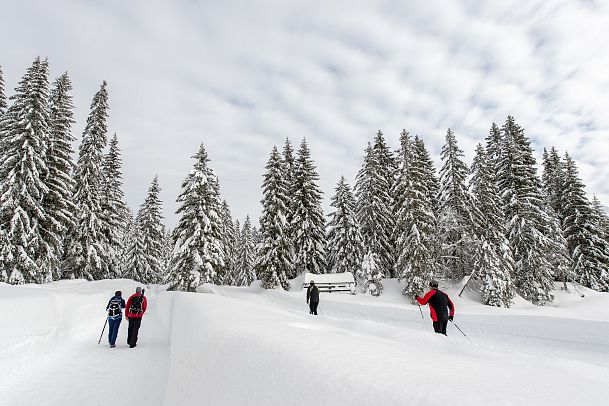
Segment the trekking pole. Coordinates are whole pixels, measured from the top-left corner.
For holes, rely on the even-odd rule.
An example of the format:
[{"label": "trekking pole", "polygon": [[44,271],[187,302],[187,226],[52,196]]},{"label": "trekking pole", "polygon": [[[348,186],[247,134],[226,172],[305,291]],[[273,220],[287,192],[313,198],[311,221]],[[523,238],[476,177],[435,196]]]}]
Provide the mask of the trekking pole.
[{"label": "trekking pole", "polygon": [[101,343],[101,340],[103,336],[103,334],[105,330],[105,328],[108,322],[108,319],[106,318],[102,331],[100,335],[100,337],[98,341],[98,345],[99,344]]},{"label": "trekking pole", "polygon": [[458,325],[452,321],[451,322],[464,336],[470,343],[473,343],[467,336],[458,326]]},{"label": "trekking pole", "polygon": [[417,302],[420,312],[422,318],[424,321],[424,318],[422,310],[421,305]]}]

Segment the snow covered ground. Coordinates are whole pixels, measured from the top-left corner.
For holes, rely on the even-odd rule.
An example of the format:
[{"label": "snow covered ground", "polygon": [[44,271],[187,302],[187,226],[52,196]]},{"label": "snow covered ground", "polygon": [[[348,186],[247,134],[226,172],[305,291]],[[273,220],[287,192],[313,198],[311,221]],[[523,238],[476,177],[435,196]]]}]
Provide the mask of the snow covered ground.
[{"label": "snow covered ground", "polygon": [[606,404],[609,397],[609,295],[585,290],[586,297],[558,291],[556,302],[540,308],[519,300],[511,310],[485,307],[468,298],[456,298],[457,286],[447,288],[457,307],[456,323],[469,335],[470,343],[450,324],[447,337],[433,334],[426,307],[422,321],[418,307],[408,304],[395,280],[385,281],[385,292],[379,297],[321,293],[320,317],[309,316],[303,291],[284,292],[247,288],[214,287],[198,294],[164,292],[156,286],[148,290],[149,310],[142,324],[138,347],[130,350],[125,343],[126,323],[121,326],[117,349],[109,349],[105,337],[99,346],[97,342],[105,317],[104,306],[114,290],[133,291],[137,283],[127,280],[93,282],[64,281],[42,286],[12,286],[0,284],[1,329],[0,334],[0,363],[3,373],[0,383],[0,405],[110,405],[119,404],[168,405],[425,405],[443,403],[449,405],[571,405]]}]

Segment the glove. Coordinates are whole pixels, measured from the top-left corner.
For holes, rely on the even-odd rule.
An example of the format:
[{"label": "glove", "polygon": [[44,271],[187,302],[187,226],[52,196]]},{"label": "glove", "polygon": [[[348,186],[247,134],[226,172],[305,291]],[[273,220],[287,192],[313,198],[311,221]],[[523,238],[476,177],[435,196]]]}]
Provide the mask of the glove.
[{"label": "glove", "polygon": [[307,299],[307,304],[309,304],[309,301]]},{"label": "glove", "polygon": [[452,322],[453,320],[453,316],[452,315],[448,317],[448,320]]}]

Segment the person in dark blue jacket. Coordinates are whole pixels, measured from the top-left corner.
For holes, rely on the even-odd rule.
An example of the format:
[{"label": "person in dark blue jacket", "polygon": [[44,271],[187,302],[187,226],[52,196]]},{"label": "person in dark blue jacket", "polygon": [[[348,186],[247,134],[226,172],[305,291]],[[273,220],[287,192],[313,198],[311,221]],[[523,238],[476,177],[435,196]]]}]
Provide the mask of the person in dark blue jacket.
[{"label": "person in dark blue jacket", "polygon": [[116,291],[114,296],[110,299],[106,308],[106,311],[108,311],[108,321],[109,331],[108,336],[109,342],[111,349],[116,347],[115,343],[122,318],[122,311],[125,307],[125,302],[122,296],[122,291]]}]

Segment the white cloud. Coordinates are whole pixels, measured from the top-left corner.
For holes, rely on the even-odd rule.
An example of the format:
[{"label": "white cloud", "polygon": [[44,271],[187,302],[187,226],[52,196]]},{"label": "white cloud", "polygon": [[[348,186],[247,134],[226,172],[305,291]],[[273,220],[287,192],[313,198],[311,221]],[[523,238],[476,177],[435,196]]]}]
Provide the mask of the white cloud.
[{"label": "white cloud", "polygon": [[510,113],[524,126],[538,152],[550,145],[569,152],[578,161],[589,192],[598,194],[604,203],[609,203],[609,188],[604,181],[609,173],[609,108],[605,100],[609,87],[608,3],[585,1],[557,2],[533,1],[435,1],[419,2],[389,1],[284,2],[273,0],[211,2],[111,1],[85,2],[62,0],[51,2],[13,1],[3,7],[2,41],[2,63],[8,88],[12,88],[36,55],[48,56],[54,76],[67,69],[73,79],[78,122],[73,134],[81,135],[91,98],[104,78],[110,83],[110,131],[117,131],[123,151],[126,195],[131,206],[137,209],[154,174],[159,174],[168,223],[175,223],[175,201],[181,181],[192,165],[191,157],[203,141],[220,178],[223,192],[238,218],[259,213],[261,177],[272,145],[282,146],[288,136],[296,147],[306,136],[319,170],[327,204],[341,173],[353,183],[366,144],[380,128],[395,149],[401,128],[423,137],[436,160],[448,126],[455,131],[470,161],[476,144],[486,136],[492,121],[501,124]]}]

